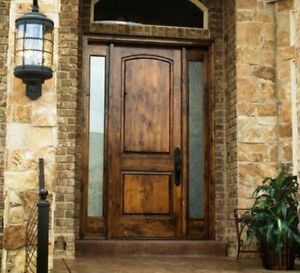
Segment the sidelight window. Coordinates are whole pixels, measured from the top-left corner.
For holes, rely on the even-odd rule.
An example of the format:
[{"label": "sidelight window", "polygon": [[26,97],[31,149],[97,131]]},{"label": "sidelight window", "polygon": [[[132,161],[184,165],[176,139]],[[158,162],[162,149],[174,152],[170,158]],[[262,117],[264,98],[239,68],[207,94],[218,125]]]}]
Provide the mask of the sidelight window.
[{"label": "sidelight window", "polygon": [[88,180],[88,216],[93,217],[103,217],[103,187],[104,153],[104,129],[105,85],[105,57],[97,56],[90,56],[90,108],[89,131],[89,157]]}]

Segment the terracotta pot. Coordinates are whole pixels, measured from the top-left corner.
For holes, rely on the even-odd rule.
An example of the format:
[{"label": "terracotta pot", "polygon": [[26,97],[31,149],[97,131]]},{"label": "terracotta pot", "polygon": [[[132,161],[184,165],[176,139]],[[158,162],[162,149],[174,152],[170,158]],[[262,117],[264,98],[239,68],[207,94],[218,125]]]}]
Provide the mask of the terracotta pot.
[{"label": "terracotta pot", "polygon": [[295,245],[294,243],[286,243],[283,248],[281,252],[278,254],[274,254],[275,252],[274,247],[270,246],[266,243],[261,241],[260,246],[260,250],[261,258],[263,265],[265,269],[274,270],[293,270],[295,266],[295,254],[296,250]]}]

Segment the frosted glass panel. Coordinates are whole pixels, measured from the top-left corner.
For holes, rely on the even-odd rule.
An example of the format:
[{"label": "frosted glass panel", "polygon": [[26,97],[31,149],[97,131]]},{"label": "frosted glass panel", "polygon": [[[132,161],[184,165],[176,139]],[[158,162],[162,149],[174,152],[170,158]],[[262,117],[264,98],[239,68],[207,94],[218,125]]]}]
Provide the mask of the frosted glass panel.
[{"label": "frosted glass panel", "polygon": [[95,217],[103,217],[103,169],[104,147],[104,122],[105,88],[105,57],[100,57],[92,56],[90,60],[90,111],[89,134],[89,158],[88,181],[88,216]]},{"label": "frosted glass panel", "polygon": [[203,97],[204,92],[203,87],[203,62],[191,61],[189,64],[189,219],[199,219],[204,218],[204,120]]}]

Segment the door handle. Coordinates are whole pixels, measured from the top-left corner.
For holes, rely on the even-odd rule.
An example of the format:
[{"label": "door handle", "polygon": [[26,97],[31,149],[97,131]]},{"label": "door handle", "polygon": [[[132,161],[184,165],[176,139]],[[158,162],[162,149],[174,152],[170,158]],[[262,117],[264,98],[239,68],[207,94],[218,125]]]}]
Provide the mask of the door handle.
[{"label": "door handle", "polygon": [[180,148],[177,147],[174,151],[174,168],[175,184],[176,186],[180,186],[181,185],[182,171],[182,156]]}]

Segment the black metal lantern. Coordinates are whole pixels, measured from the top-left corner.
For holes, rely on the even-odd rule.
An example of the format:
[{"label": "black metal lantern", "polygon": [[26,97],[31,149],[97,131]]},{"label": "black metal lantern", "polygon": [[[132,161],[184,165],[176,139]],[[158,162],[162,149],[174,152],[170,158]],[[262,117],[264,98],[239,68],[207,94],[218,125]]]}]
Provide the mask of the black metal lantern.
[{"label": "black metal lantern", "polygon": [[16,66],[14,71],[14,75],[19,78],[21,78],[26,85],[26,95],[33,100],[35,100],[41,96],[43,82],[47,79],[52,78],[53,46],[53,35],[54,23],[43,14],[39,12],[37,0],[33,0],[33,5],[32,12],[29,12],[16,20],[16,37],[15,60]]}]

